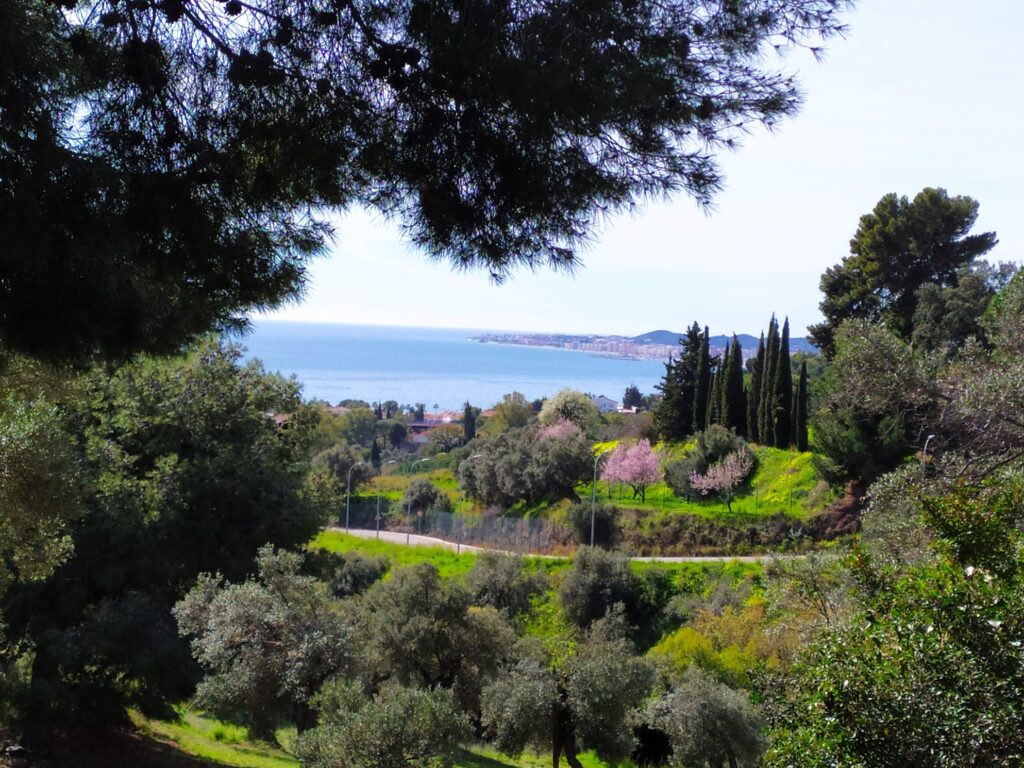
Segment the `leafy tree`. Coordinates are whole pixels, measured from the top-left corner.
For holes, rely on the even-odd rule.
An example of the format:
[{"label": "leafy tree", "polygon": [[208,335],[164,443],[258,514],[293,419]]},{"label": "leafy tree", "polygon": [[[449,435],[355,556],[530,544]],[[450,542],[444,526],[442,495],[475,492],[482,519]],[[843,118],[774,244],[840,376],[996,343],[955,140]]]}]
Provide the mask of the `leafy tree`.
[{"label": "leafy tree", "polygon": [[348,671],[352,661],[354,635],[351,612],[341,611],[326,583],[300,574],[303,555],[263,547],[257,555],[257,579],[233,585],[224,583],[221,578],[204,574],[188,594],[173,609],[181,635],[191,638],[192,652],[207,674],[197,689],[196,700],[204,709],[246,724],[259,736],[268,737],[281,720],[292,719],[301,732],[316,724],[309,702],[329,678]]},{"label": "leafy tree", "polygon": [[410,509],[419,514],[432,510],[448,512],[452,511],[452,503],[448,496],[434,485],[430,480],[423,478],[418,478],[410,481],[401,502],[402,509]]},{"label": "leafy tree", "polygon": [[81,513],[78,461],[64,417],[57,406],[41,395],[28,402],[9,392],[0,396],[0,599],[12,581],[32,581],[48,577],[58,565],[70,555],[72,547],[71,526]]},{"label": "leafy tree", "polygon": [[644,407],[644,399],[638,387],[634,384],[630,384],[624,391],[623,400],[623,407],[627,409],[632,408],[640,409]]},{"label": "leafy tree", "polygon": [[518,392],[513,392],[503,396],[502,401],[494,406],[493,414],[486,422],[486,430],[490,435],[510,429],[517,429],[525,426],[532,420],[533,412],[524,395]]},{"label": "leafy tree", "polygon": [[528,746],[552,751],[553,764],[557,765],[563,753],[572,768],[582,768],[577,756],[580,749],[594,749],[603,760],[616,763],[629,756],[635,744],[629,717],[640,706],[651,685],[651,671],[642,659],[636,657],[625,636],[621,617],[613,616],[596,623],[568,659],[553,668],[541,658],[526,656],[500,678],[485,689],[483,696],[483,722],[500,750],[515,757]]},{"label": "leafy tree", "polygon": [[450,691],[443,689],[426,690],[389,684],[368,697],[352,683],[338,679],[332,681],[319,692],[313,703],[319,713],[320,725],[302,734],[296,742],[295,751],[302,764],[311,768],[414,768],[427,765],[448,766],[454,762],[461,744],[471,737],[472,730],[464,713],[460,712]]},{"label": "leafy tree", "polygon": [[510,507],[519,501],[534,503],[576,497],[576,486],[591,475],[593,459],[590,444],[575,426],[562,423],[539,429],[521,428],[479,438],[474,447],[480,456],[472,461],[463,461],[458,468],[459,480],[467,495],[488,504]]},{"label": "leafy tree", "polygon": [[913,441],[920,432],[926,412],[933,400],[935,389],[933,375],[924,364],[915,359],[908,345],[891,332],[863,321],[848,321],[840,327],[835,340],[835,352],[813,419],[814,433],[815,465],[821,475],[832,483],[853,480],[869,482],[894,467],[914,450]]},{"label": "leafy tree", "polygon": [[691,665],[669,692],[649,704],[645,711],[645,720],[668,735],[672,748],[671,765],[680,768],[699,765],[711,768],[735,768],[756,766],[765,746],[761,730],[761,720],[745,692],[735,690],[711,678],[698,667]]},{"label": "leafy tree", "polygon": [[479,698],[482,687],[492,679],[511,655],[515,637],[508,620],[492,607],[473,607],[470,592],[459,583],[441,580],[434,565],[423,563],[396,570],[389,580],[376,583],[364,596],[358,638],[360,675],[372,689],[388,681],[406,686],[452,690],[461,709],[475,716],[479,713]]},{"label": "leafy tree", "polygon": [[589,396],[581,392],[569,389],[563,389],[552,398],[546,399],[538,417],[541,423],[550,425],[560,421],[568,421],[575,425],[584,432],[593,429],[600,419],[600,415],[596,406]]},{"label": "leafy tree", "polygon": [[390,562],[386,557],[366,555],[357,551],[333,552],[317,549],[310,549],[305,554],[305,572],[326,583],[335,597],[344,598],[360,594],[382,578],[390,568]]},{"label": "leafy tree", "polygon": [[[207,343],[184,358],[165,360],[144,358],[116,370],[97,370],[83,382],[83,396],[72,401],[74,430],[87,451],[83,474],[89,481],[82,521],[73,529],[73,554],[44,582],[21,584],[8,591],[4,607],[14,649],[32,649],[31,685],[24,711],[31,724],[30,737],[46,741],[45,729],[60,715],[62,724],[122,718],[126,701],[149,705],[178,700],[188,691],[194,671],[184,642],[179,640],[169,611],[202,572],[218,571],[234,581],[249,571],[257,547],[268,542],[283,546],[304,545],[321,523],[301,493],[315,411],[301,405],[296,383],[265,374],[257,364],[238,365],[239,350]],[[270,413],[290,415],[282,427],[275,424]]]},{"label": "leafy tree", "polygon": [[624,618],[636,631],[641,639],[650,639],[655,621],[661,609],[660,604],[664,585],[656,583],[657,576],[643,577],[633,574],[629,559],[619,554],[588,546],[578,549],[558,591],[559,601],[567,618],[573,623],[585,629],[615,610],[621,610]]},{"label": "leafy tree", "polygon": [[438,452],[448,452],[462,445],[465,439],[463,428],[456,424],[445,424],[440,426],[430,429],[428,436],[428,440],[431,447]]},{"label": "leafy tree", "polygon": [[376,417],[370,408],[359,407],[352,408],[342,416],[341,429],[346,441],[354,446],[368,447],[376,435],[377,421]]},{"label": "leafy tree", "polygon": [[1024,654],[1020,641],[1024,611],[1020,556],[1021,478],[1003,478],[999,482],[955,487],[950,494],[923,499],[925,521],[937,536],[935,561],[912,566],[890,578],[862,554],[850,562],[861,602],[852,618],[814,644],[786,680],[777,680],[765,692],[770,697],[771,747],[764,761],[769,768],[798,764],[812,768],[829,765],[910,766],[959,765],[1010,766],[1019,764],[1024,745],[1018,705],[1024,692]]},{"label": "leafy tree", "polygon": [[412,411],[411,415],[414,420],[422,422],[425,418],[425,409],[426,407],[424,403],[416,403]]},{"label": "leafy tree", "polygon": [[857,319],[882,324],[902,339],[911,340],[914,330],[914,317],[923,285],[930,284],[940,290],[956,283],[958,271],[992,249],[997,243],[995,233],[970,234],[978,214],[978,202],[966,196],[951,197],[942,188],[925,188],[912,200],[892,194],[883,196],[871,213],[864,215],[850,244],[850,255],[822,275],[820,288],[825,297],[819,305],[825,321],[810,328],[811,339],[829,359],[834,354],[834,335],[844,320]]},{"label": "leafy tree", "polygon": [[[270,6],[186,1],[127,5],[101,0],[80,14],[41,0],[9,0],[2,8],[0,47],[12,56],[0,76],[4,136],[0,152],[0,232],[7,254],[0,272],[0,340],[9,348],[54,356],[174,350],[187,338],[299,294],[307,258],[323,249],[329,212],[362,203],[400,217],[418,248],[463,267],[483,267],[498,280],[520,265],[570,269],[577,264],[576,246],[590,234],[595,212],[626,208],[648,193],[685,189],[705,206],[719,185],[714,151],[732,145],[745,124],[773,124],[797,111],[796,79],[764,66],[764,44],[800,44],[837,33],[842,4],[829,0],[799,0],[780,9],[758,2],[721,13],[715,4],[701,2],[685,15],[665,16],[653,2],[633,8],[530,5],[501,14],[482,9],[456,13],[404,3],[368,12],[353,5],[328,10],[299,0],[277,0]],[[570,41],[544,30],[578,29]]]},{"label": "leafy tree", "polygon": [[633,489],[633,499],[639,497],[642,503],[645,499],[646,487],[662,478],[662,471],[657,457],[647,440],[641,440],[633,444],[619,443],[605,462],[601,476],[605,481],[626,483]]},{"label": "leafy tree", "polygon": [[470,592],[474,604],[492,607],[511,619],[530,611],[532,598],[545,590],[548,580],[542,571],[526,572],[522,558],[486,551],[478,556],[472,568],[466,576],[466,585]]}]

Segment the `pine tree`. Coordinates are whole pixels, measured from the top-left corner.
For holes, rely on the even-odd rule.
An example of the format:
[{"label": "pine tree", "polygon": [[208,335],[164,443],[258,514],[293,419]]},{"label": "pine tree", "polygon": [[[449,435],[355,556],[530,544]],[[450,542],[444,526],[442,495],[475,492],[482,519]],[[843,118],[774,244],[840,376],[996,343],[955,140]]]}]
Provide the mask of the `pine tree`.
[{"label": "pine tree", "polygon": [[735,333],[731,344],[727,348],[728,356],[726,360],[723,405],[723,422],[726,427],[734,430],[739,435],[746,433],[746,411],[743,386],[743,369],[742,348]]},{"label": "pine tree", "polygon": [[663,396],[655,415],[655,422],[659,435],[666,441],[682,441],[696,430],[703,429],[702,425],[694,425],[694,396],[696,387],[700,353],[703,343],[703,336],[699,325],[695,321],[680,342],[681,348],[679,357],[666,363],[666,374],[659,388]]},{"label": "pine tree", "polygon": [[704,429],[709,420],[708,413],[711,383],[711,364],[709,344],[709,328],[705,326],[696,365],[693,405],[693,413],[691,434]]},{"label": "pine tree", "polygon": [[772,445],[774,441],[774,423],[775,409],[774,386],[779,344],[779,334],[777,322],[773,313],[769,326],[766,341],[764,364],[761,376],[760,399],[758,407],[758,430],[761,444]]},{"label": "pine tree", "polygon": [[763,331],[760,337],[756,355],[753,361],[752,368],[751,384],[747,397],[747,431],[749,442],[759,443],[759,424],[758,420],[761,389],[762,372],[764,367],[765,353],[765,340]]},{"label": "pine tree", "polygon": [[790,447],[791,439],[793,383],[789,345],[789,323],[787,317],[784,323],[774,376],[773,388],[775,404],[774,437],[774,443],[777,448],[785,449]]},{"label": "pine tree", "polygon": [[808,451],[807,413],[808,407],[807,372],[806,360],[802,360],[796,393],[794,440],[798,451]]}]

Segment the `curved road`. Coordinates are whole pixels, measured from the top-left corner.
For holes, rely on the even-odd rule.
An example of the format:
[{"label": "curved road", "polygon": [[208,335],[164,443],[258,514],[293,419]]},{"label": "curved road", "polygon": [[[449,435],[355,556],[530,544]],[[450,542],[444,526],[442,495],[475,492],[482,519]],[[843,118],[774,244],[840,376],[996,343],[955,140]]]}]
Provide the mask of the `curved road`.
[{"label": "curved road", "polygon": [[[764,562],[781,557],[795,557],[773,554],[746,556],[680,556],[634,557],[630,559],[641,562],[654,562],[675,563],[692,562],[696,563],[707,562],[743,562],[747,563]],[[439,547],[453,551],[476,552],[488,551],[488,548],[469,545],[461,545],[442,539],[416,534],[408,534],[408,546]],[[360,538],[371,539],[378,538],[378,534],[376,530],[351,528],[347,532],[343,527],[331,526],[327,530],[349,534]],[[382,530],[379,534],[380,540],[403,545],[407,544],[407,534]],[[531,553],[524,553],[531,557],[562,557],[557,556]],[[510,554],[525,554],[500,550],[493,550]]]}]

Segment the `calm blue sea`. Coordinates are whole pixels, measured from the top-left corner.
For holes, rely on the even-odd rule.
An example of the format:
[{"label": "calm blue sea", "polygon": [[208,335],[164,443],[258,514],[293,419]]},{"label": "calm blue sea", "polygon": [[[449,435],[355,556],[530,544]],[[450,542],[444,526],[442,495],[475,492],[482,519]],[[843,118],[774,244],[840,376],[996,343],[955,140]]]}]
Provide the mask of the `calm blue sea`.
[{"label": "calm blue sea", "polygon": [[467,401],[480,407],[490,407],[508,392],[519,391],[532,400],[568,387],[621,400],[624,389],[633,382],[645,393],[652,392],[665,371],[660,362],[605,358],[582,352],[474,342],[468,338],[486,331],[255,321],[253,332],[240,340],[248,359],[259,358],[268,370],[296,376],[303,386],[304,396],[332,402],[352,398],[374,401],[395,400],[401,404],[423,402],[429,408],[458,409]]}]

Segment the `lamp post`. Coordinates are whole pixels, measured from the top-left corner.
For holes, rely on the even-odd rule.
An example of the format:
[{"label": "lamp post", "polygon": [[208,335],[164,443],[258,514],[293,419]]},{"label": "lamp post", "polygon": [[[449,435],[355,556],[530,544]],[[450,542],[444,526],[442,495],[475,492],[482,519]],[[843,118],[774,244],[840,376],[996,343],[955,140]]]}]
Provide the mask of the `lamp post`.
[{"label": "lamp post", "polygon": [[[409,496],[407,507],[407,540],[406,544],[410,545],[411,529],[412,525],[411,523],[412,517],[411,512],[412,496],[409,492],[409,489],[407,485],[407,493]],[[431,459],[425,458],[416,461],[411,464],[409,470],[410,484],[411,482],[412,468],[417,464],[429,461]]]},{"label": "lamp post", "polygon": [[[380,525],[381,518],[380,509],[380,487],[378,482],[376,489],[376,514],[375,518],[376,530],[376,537],[379,541]],[[394,459],[386,462],[382,465],[381,469],[385,466],[397,463]],[[378,478],[380,475],[380,468],[378,471]]]},{"label": "lamp post", "polygon": [[[459,500],[456,518],[456,533],[457,555],[460,554],[461,548],[461,511],[464,498],[464,491],[460,486],[459,491]],[[482,454],[475,454],[462,461],[463,463],[482,457]]]},{"label": "lamp post", "polygon": [[347,533],[349,530],[349,519],[352,471],[358,466],[366,464],[362,461],[358,461],[351,466],[348,471],[347,476],[346,510],[345,523],[345,529]]},{"label": "lamp post", "polygon": [[595,521],[597,468],[600,461],[608,452],[606,451],[595,456],[593,472],[592,489],[591,499],[592,503],[591,507],[590,546],[593,547],[595,540]]}]

